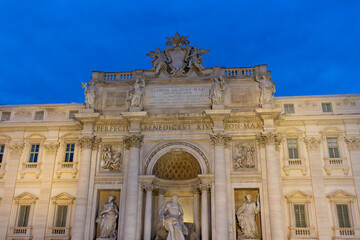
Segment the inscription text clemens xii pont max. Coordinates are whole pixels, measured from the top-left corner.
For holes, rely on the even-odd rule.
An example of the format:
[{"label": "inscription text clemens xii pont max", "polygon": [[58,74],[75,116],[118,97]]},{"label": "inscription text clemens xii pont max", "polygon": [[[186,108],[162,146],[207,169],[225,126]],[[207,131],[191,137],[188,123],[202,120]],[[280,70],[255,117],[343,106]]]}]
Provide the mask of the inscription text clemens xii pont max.
[{"label": "inscription text clemens xii pont max", "polygon": [[173,105],[194,104],[211,104],[208,96],[209,92],[209,87],[187,87],[185,88],[166,88],[146,89],[145,92],[144,105]]}]

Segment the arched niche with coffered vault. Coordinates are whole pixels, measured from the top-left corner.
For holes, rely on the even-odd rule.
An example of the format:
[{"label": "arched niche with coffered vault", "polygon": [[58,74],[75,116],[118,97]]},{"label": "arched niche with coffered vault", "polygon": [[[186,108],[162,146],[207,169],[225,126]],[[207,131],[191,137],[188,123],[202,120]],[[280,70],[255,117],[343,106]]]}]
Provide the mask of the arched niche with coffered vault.
[{"label": "arched niche with coffered vault", "polygon": [[208,174],[210,171],[210,164],[208,155],[202,147],[193,143],[181,141],[173,141],[156,145],[149,153],[144,164],[144,172],[148,175],[154,175],[160,178],[170,180],[182,180],[196,178],[198,174]]}]

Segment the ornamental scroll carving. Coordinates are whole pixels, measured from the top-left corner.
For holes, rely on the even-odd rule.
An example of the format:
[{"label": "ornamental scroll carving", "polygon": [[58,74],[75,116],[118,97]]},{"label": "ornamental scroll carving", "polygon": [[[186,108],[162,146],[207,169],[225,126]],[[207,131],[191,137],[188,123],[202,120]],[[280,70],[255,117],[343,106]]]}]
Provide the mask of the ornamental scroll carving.
[{"label": "ornamental scroll carving", "polygon": [[96,136],[82,136],[78,141],[78,143],[81,149],[90,149],[97,150],[99,146],[101,140],[100,138],[96,138]]},{"label": "ornamental scroll carving", "polygon": [[304,143],[305,143],[307,148],[309,152],[315,152],[320,150],[321,140],[320,138],[316,137],[307,137],[304,139]]},{"label": "ornamental scroll carving", "polygon": [[359,151],[360,149],[360,138],[356,137],[344,137],[344,140],[347,145],[347,146],[349,150],[350,151]]},{"label": "ornamental scroll carving", "polygon": [[131,136],[126,136],[124,140],[125,144],[125,148],[127,149],[131,149],[129,148],[134,147],[141,148],[143,140],[144,135],[129,135]]},{"label": "ornamental scroll carving", "polygon": [[117,151],[113,150],[113,146],[111,145],[105,145],[103,149],[102,158],[103,162],[102,163],[102,169],[107,169],[111,171],[121,170],[123,161],[122,156],[120,151]]},{"label": "ornamental scroll carving", "polygon": [[231,142],[231,137],[224,134],[210,134],[210,138],[213,145],[224,145],[225,147],[229,147]]},{"label": "ornamental scroll carving", "polygon": [[43,144],[45,151],[50,154],[56,153],[60,145],[60,143],[56,143],[58,142],[54,143],[47,143]]},{"label": "ornamental scroll carving", "polygon": [[8,147],[9,148],[11,157],[19,157],[21,155],[25,145],[24,143],[10,143]]},{"label": "ornamental scroll carving", "polygon": [[234,145],[233,154],[234,169],[242,169],[255,168],[255,148],[254,144],[248,143],[238,143]]}]

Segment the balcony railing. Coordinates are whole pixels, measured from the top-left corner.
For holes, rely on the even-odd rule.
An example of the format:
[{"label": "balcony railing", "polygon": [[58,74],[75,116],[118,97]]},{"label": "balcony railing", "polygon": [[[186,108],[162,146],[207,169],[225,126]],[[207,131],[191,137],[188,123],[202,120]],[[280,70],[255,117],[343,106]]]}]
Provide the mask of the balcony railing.
[{"label": "balcony railing", "polygon": [[336,240],[336,238],[343,239],[359,239],[360,237],[360,228],[333,228],[334,233],[335,237]]},{"label": "balcony railing", "polygon": [[328,176],[329,175],[330,175],[333,170],[343,170],[344,174],[347,175],[348,175],[349,171],[349,166],[348,166],[346,158],[325,158],[325,166],[324,168]]},{"label": "balcony railing", "polygon": [[25,178],[23,177],[27,174],[33,174],[37,177],[35,178],[39,178],[40,175],[42,171],[41,172],[41,168],[42,162],[25,162],[24,161],[22,169],[19,171],[21,178]]},{"label": "balcony railing", "polygon": [[290,227],[291,237],[291,239],[314,239],[316,238],[315,233],[315,228],[306,228]]},{"label": "balcony railing", "polygon": [[71,228],[69,227],[49,227],[49,230],[48,235],[55,236],[68,236],[66,237],[70,236],[71,230]]},{"label": "balcony railing", "polygon": [[31,233],[32,227],[11,227],[10,230],[10,235],[23,236],[31,236]]},{"label": "balcony railing", "polygon": [[289,175],[291,170],[300,170],[304,176],[305,176],[307,172],[307,168],[306,164],[305,159],[285,159],[284,162],[284,171],[287,176]]},{"label": "balcony railing", "polygon": [[57,178],[61,178],[61,175],[65,173],[67,173],[72,175],[72,178],[75,178],[77,174],[78,170],[77,171],[77,166],[78,162],[58,162],[58,167],[56,171]]},{"label": "balcony railing", "polygon": [[233,68],[225,69],[225,76],[228,77],[232,78],[239,77],[253,77],[255,74],[255,68],[253,67],[249,68]]}]

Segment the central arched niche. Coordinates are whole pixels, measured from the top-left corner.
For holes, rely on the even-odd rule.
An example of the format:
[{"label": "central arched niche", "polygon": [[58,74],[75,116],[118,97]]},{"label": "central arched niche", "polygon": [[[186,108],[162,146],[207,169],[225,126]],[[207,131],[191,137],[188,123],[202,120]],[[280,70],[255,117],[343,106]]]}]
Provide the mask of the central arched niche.
[{"label": "central arched niche", "polygon": [[201,172],[201,168],[197,160],[194,156],[189,153],[185,151],[173,151],[168,152],[161,156],[157,161],[153,169],[153,173],[152,174],[159,178],[169,180],[179,180],[192,179],[197,177]]}]

